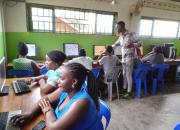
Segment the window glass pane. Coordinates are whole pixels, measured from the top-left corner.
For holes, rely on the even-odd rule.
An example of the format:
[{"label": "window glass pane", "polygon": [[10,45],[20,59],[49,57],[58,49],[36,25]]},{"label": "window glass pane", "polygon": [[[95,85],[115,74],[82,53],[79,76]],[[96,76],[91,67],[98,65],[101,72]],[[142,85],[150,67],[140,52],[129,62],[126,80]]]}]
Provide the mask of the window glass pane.
[{"label": "window glass pane", "polygon": [[78,11],[74,11],[75,15],[75,19],[80,19],[80,12]]},{"label": "window glass pane", "polygon": [[152,27],[153,21],[154,20],[141,19],[140,24],[140,26],[139,35],[146,36],[151,36]]},{"label": "window glass pane", "polygon": [[180,22],[179,25],[178,36],[180,39]]},{"label": "window glass pane", "polygon": [[46,30],[50,30],[50,22],[44,22],[44,27],[45,25],[44,29]]},{"label": "window glass pane", "polygon": [[44,16],[50,16],[50,14],[49,9],[44,9]]},{"label": "window glass pane", "polygon": [[33,7],[31,10],[32,11],[32,15],[37,15],[38,9]]},{"label": "window glass pane", "polygon": [[113,15],[98,14],[97,15],[97,33],[107,33],[112,34],[113,20]]},{"label": "window glass pane", "polygon": [[39,28],[37,29],[41,30],[44,30],[44,23],[42,22],[38,22],[38,26]]},{"label": "window glass pane", "polygon": [[33,29],[38,30],[38,22],[33,22]]},{"label": "window glass pane", "polygon": [[64,18],[65,16],[65,10],[57,9],[55,11],[55,16],[58,17]]},{"label": "window glass pane", "polygon": [[43,9],[42,8],[38,8],[38,16],[43,16]]},{"label": "window glass pane", "polygon": [[85,15],[84,12],[80,12],[80,19],[84,19]]},{"label": "window glass pane", "polygon": [[176,37],[177,33],[178,26],[178,22],[172,21],[155,20],[154,21],[153,36],[156,37]]}]

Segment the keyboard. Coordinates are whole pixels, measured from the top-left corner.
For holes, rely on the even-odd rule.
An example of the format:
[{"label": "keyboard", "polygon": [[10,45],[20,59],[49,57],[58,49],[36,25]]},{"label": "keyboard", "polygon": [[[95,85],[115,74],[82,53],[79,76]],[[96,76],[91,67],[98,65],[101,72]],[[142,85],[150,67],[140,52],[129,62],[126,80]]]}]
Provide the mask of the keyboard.
[{"label": "keyboard", "polygon": [[25,80],[15,80],[17,81],[13,81],[12,85],[14,90],[16,94],[20,94],[30,92],[31,91]]},{"label": "keyboard", "polygon": [[6,125],[8,117],[8,112],[4,112],[0,113],[0,130],[5,130],[6,129]]},{"label": "keyboard", "polygon": [[7,86],[3,86],[0,90],[0,96],[3,96],[8,94],[9,92],[9,87]]},{"label": "keyboard", "polygon": [[21,110],[17,110],[17,111],[3,112],[0,113],[0,130],[20,130],[20,128],[12,125],[10,122],[11,117],[15,116],[13,115],[21,114]]}]

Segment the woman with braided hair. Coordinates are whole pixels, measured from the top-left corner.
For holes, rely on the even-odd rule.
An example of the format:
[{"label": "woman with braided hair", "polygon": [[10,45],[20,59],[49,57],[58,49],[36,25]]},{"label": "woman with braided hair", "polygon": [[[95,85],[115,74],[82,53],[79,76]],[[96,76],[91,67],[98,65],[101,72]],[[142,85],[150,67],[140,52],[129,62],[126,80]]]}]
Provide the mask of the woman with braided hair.
[{"label": "woman with braided hair", "polygon": [[[98,120],[99,102],[97,94],[97,89],[96,85],[95,78],[92,72],[84,67],[84,66],[78,63],[70,63],[63,66],[62,65],[60,72],[60,78],[58,81],[58,85],[61,90],[57,99],[57,96],[52,99],[53,98],[44,98],[39,101],[39,106],[36,106],[36,109],[41,109],[45,117],[46,125],[47,129],[50,130],[92,130],[96,129],[97,130],[101,130],[103,129],[102,124],[100,120]],[[22,114],[21,116],[17,116],[12,118],[11,121],[15,124],[20,124],[22,125],[27,120],[27,115],[23,116],[25,117],[24,119]],[[83,83],[84,83],[87,78],[87,88],[83,87]],[[53,99],[56,104],[56,106],[54,110],[52,106],[53,100],[52,102]],[[31,115],[33,114],[32,112]]]}]

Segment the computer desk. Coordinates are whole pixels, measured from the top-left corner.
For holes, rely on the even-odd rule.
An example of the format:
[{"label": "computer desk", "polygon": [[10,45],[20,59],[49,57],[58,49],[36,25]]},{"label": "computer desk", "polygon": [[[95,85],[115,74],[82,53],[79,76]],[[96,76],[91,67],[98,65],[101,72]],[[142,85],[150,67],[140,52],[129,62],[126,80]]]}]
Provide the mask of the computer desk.
[{"label": "computer desk", "polygon": [[[0,112],[5,112],[10,111],[21,110],[22,112],[23,113],[28,112],[30,111],[32,106],[41,98],[40,89],[39,87],[34,87],[30,89],[32,90],[31,92],[20,95],[15,95],[13,88],[12,89],[11,84],[13,80],[21,79],[23,78],[9,78],[11,79],[6,79],[6,85],[10,86],[9,93],[7,96],[0,96]],[[44,116],[41,114],[35,118],[29,123],[21,128],[21,130],[31,130],[39,121],[44,119]]]},{"label": "computer desk", "polygon": [[165,59],[164,62],[165,64],[169,64],[169,68],[168,71],[165,76],[165,81],[170,82],[174,82],[176,80],[176,76],[177,68],[180,63],[180,58],[176,58],[178,59]]}]

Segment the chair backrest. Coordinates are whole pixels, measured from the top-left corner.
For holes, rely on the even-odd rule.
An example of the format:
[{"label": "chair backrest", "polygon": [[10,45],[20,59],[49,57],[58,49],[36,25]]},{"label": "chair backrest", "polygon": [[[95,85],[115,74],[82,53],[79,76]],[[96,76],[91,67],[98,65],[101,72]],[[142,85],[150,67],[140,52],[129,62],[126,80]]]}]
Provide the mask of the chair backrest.
[{"label": "chair backrest", "polygon": [[137,66],[138,67],[134,69],[133,72],[133,78],[136,79],[145,79],[147,75],[147,74],[151,69],[151,64],[141,64]]},{"label": "chair backrest", "polygon": [[100,99],[99,98],[100,106],[99,115],[99,119],[102,120],[102,117],[105,117],[106,121],[106,124],[104,128],[106,129],[104,130],[106,130],[109,124],[111,117],[111,111],[107,103]]},{"label": "chair backrest", "polygon": [[107,73],[105,76],[105,81],[107,82],[111,82],[115,83],[120,75],[121,69],[122,71],[122,66],[115,66],[114,68],[113,66],[113,71],[111,73]]},{"label": "chair backrest", "polygon": [[179,123],[175,126],[174,130],[180,130],[180,123]]},{"label": "chair backrest", "polygon": [[93,68],[92,71],[96,79],[97,79],[100,73],[100,68]]},{"label": "chair backrest", "polygon": [[153,77],[157,78],[159,80],[165,79],[164,78],[165,71],[166,73],[169,68],[169,65],[167,64],[154,64],[152,67],[153,73]]},{"label": "chair backrest", "polygon": [[47,70],[46,66],[44,66],[40,69],[40,73],[43,75],[47,73],[48,69]]},{"label": "chair backrest", "polygon": [[21,77],[32,77],[33,76],[33,72],[29,70],[20,70],[12,69],[8,71],[8,75],[10,76],[14,76],[18,78]]}]

